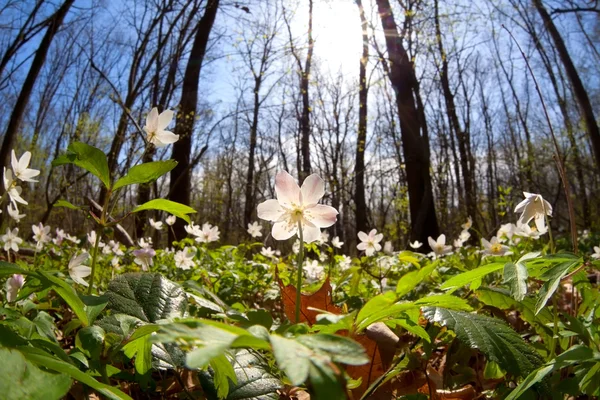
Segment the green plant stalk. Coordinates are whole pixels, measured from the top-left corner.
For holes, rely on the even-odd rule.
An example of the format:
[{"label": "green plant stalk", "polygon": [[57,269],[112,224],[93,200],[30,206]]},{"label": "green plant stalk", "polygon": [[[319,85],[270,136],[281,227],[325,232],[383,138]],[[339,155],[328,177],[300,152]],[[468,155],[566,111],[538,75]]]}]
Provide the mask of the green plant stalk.
[{"label": "green plant stalk", "polygon": [[302,226],[300,220],[298,223],[298,233],[300,244],[297,261],[298,266],[297,279],[295,313],[295,323],[300,323],[301,292],[302,288],[302,267],[304,255],[304,247]]}]

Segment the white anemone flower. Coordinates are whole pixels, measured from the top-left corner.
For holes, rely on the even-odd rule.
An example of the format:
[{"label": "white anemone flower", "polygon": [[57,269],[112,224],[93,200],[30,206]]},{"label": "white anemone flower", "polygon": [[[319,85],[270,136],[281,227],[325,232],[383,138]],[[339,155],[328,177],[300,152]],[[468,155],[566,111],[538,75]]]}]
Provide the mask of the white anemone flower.
[{"label": "white anemone flower", "polygon": [[33,179],[32,178],[40,174],[40,171],[38,170],[28,168],[31,158],[31,152],[27,151],[22,155],[20,159],[17,159],[14,148],[11,153],[11,165],[14,172],[15,177],[20,180],[26,182],[39,182]]},{"label": "white anemone flower", "polygon": [[252,222],[254,223],[249,223],[248,226],[247,232],[254,238],[261,237],[262,235],[262,226],[256,221]]},{"label": "white anemone flower", "polygon": [[172,215],[171,215],[167,217],[165,221],[167,225],[172,226],[176,221],[176,216]]},{"label": "white anemone flower", "polygon": [[441,234],[435,241],[432,237],[428,237],[428,241],[431,248],[435,256],[438,257],[448,254],[452,251],[452,246],[446,244],[446,238],[445,234]]},{"label": "white anemone flower", "polygon": [[91,274],[91,268],[81,264],[89,258],[89,253],[85,252],[79,255],[72,258],[68,265],[68,271],[70,276],[73,281],[87,287],[90,285],[85,281],[83,279]]},{"label": "white anemone flower", "polygon": [[509,246],[504,245],[499,241],[498,237],[495,236],[489,241],[484,238],[481,239],[482,246],[484,247],[484,255],[503,256],[511,253]]},{"label": "white anemone flower", "polygon": [[321,230],[334,224],[337,219],[338,211],[330,206],[317,204],[324,194],[324,181],[316,174],[309,175],[300,187],[289,173],[282,171],[277,174],[275,181],[275,187],[277,199],[268,200],[258,205],[257,210],[259,218],[274,222],[271,233],[275,240],[286,240],[298,234],[301,228],[304,242],[310,243],[319,239]]},{"label": "white anemone flower", "polygon": [[548,201],[544,200],[541,195],[533,193],[523,192],[525,199],[516,206],[514,212],[517,213],[522,213],[516,225],[528,224],[533,218],[538,231],[545,231],[545,216],[552,216],[552,207]]},{"label": "white anemone flower", "polygon": [[146,117],[146,125],[143,127],[147,134],[147,138],[148,142],[152,143],[157,147],[163,147],[176,142],[180,136],[166,130],[167,126],[172,122],[174,113],[170,110],[166,110],[159,114],[158,110],[155,106]]},{"label": "white anemone flower", "polygon": [[18,233],[19,229],[15,228],[11,231],[8,227],[6,233],[6,234],[1,236],[1,239],[4,243],[4,250],[7,251],[12,250],[16,252],[20,251],[18,246],[24,241],[18,237]]},{"label": "white anemone flower", "polygon": [[196,248],[185,247],[184,249],[175,253],[174,257],[175,263],[177,267],[184,270],[188,270],[195,266],[194,258],[196,254]]},{"label": "white anemone flower", "polygon": [[19,214],[19,211],[15,204],[11,203],[10,202],[7,206],[7,210],[10,217],[16,221],[17,223],[21,221],[20,220],[26,216],[25,214]]},{"label": "white anemone flower", "polygon": [[383,238],[383,234],[381,233],[378,234],[376,229],[372,229],[368,235],[362,231],[358,232],[358,238],[362,241],[357,246],[357,250],[364,251],[367,256],[371,256],[375,254],[375,252],[379,251],[383,248],[379,243]]},{"label": "white anemone flower", "polygon": [[151,218],[150,217],[149,222],[151,227],[157,230],[161,230],[163,227],[163,222],[161,221],[155,221]]}]

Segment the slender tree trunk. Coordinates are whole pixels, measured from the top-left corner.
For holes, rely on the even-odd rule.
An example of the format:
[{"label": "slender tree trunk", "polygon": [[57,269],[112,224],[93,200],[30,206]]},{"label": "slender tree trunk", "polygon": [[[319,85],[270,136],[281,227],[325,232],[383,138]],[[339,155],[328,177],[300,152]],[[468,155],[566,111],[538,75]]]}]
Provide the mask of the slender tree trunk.
[{"label": "slender tree trunk", "polygon": [[401,134],[406,166],[406,171],[411,217],[411,240],[418,240],[426,244],[428,236],[437,237],[438,233],[438,227],[432,190],[428,152],[426,143],[421,134],[421,123],[414,99],[414,84],[416,80],[411,62],[398,34],[398,29],[388,0],[376,0],[383,28],[390,61],[390,71],[389,78],[395,91],[401,129]]},{"label": "slender tree trunk", "polygon": [[588,94],[581,80],[564,42],[561,36],[541,0],[531,0],[543,21],[545,26],[551,37],[573,88],[574,94],[580,109],[590,138],[598,172],[600,172],[600,132]]},{"label": "slender tree trunk", "polygon": [[[182,92],[175,129],[175,134],[179,134],[179,139],[173,146],[172,157],[179,163],[170,173],[170,181],[169,200],[189,205],[191,197],[191,178],[190,159],[192,147],[192,134],[197,111],[199,80],[201,69],[209,38],[216,16],[220,0],[208,0],[203,16],[199,22],[199,28],[196,34],[183,78]],[[185,234],[184,221],[178,219],[172,228],[176,235],[169,231],[169,244],[174,240],[182,238]]]},{"label": "slender tree trunk", "polygon": [[[24,82],[18,98],[11,114],[2,145],[0,149],[0,165],[4,166],[9,164],[11,151],[13,148],[35,83],[43,66],[52,42],[70,8],[75,0],[66,0],[54,14],[48,24],[47,31],[42,39],[34,57],[27,76]],[[4,193],[3,185],[0,189],[0,193]]]},{"label": "slender tree trunk", "polygon": [[358,131],[356,147],[356,155],[354,177],[355,175],[355,191],[354,195],[356,227],[357,232],[361,231],[367,232],[368,228],[366,199],[365,192],[365,157],[367,126],[368,84],[367,86],[366,70],[369,53],[368,26],[361,0],[356,0],[359,9],[359,13],[361,21],[363,46],[359,72],[359,112]]}]

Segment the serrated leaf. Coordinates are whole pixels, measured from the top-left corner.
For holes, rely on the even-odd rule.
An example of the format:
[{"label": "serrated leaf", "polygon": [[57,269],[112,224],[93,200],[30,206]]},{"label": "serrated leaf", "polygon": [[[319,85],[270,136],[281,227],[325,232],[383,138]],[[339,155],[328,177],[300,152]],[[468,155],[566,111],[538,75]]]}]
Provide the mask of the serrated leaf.
[{"label": "serrated leaf", "polygon": [[108,291],[104,294],[108,299],[108,308],[114,312],[133,316],[145,322],[153,323],[159,320],[183,316],[187,306],[187,296],[180,286],[159,274],[143,273],[127,273],[118,276],[108,284]]},{"label": "serrated leaf", "polygon": [[75,210],[80,210],[80,207],[74,205],[68,201],[63,199],[60,199],[55,202],[54,207],[63,207]]},{"label": "serrated leaf", "polygon": [[451,278],[445,282],[441,285],[440,289],[448,289],[465,286],[466,285],[477,279],[479,279],[491,273],[499,270],[504,267],[504,263],[497,262],[488,265],[482,266],[466,272],[462,273]]},{"label": "serrated leaf", "polygon": [[582,259],[575,258],[558,264],[547,271],[540,277],[546,281],[538,293],[538,301],[536,305],[536,314],[538,314],[544,307],[546,303],[552,296],[558,287],[562,278],[567,275],[567,274],[571,268],[581,263]]},{"label": "serrated leaf", "polygon": [[527,286],[528,272],[526,267],[520,260],[516,263],[509,262],[505,264],[504,269],[504,283],[508,283],[510,288],[511,294],[515,300],[522,301],[525,297],[527,293]]},{"label": "serrated leaf", "polygon": [[425,307],[422,314],[430,321],[439,323],[447,327],[455,332],[459,340],[473,348],[477,348],[490,359],[496,362],[503,369],[517,376],[525,376],[542,365],[543,361],[541,357],[534,348],[529,345],[514,331],[502,321],[494,318],[436,307]]},{"label": "serrated leaf", "polygon": [[2,393],[2,399],[7,400],[40,399],[57,400],[66,395],[71,385],[71,378],[67,375],[62,373],[58,373],[45,372],[24,357],[22,353],[14,349],[0,348],[0,358],[2,361],[0,364],[0,387],[3,388]]},{"label": "serrated leaf", "polygon": [[138,206],[132,210],[132,214],[133,213],[146,210],[158,210],[165,211],[182,219],[189,223],[192,222],[187,214],[197,213],[194,209],[188,206],[179,203],[164,199],[155,199],[148,202]]},{"label": "serrated leaf", "polygon": [[67,149],[67,154],[57,157],[52,163],[53,166],[57,166],[72,163],[88,171],[100,179],[107,189],[111,187],[110,174],[106,154],[97,148],[81,142],[72,142]]},{"label": "serrated leaf", "polygon": [[165,161],[157,161],[140,164],[133,167],[128,171],[126,175],[117,180],[113,186],[113,190],[116,190],[128,185],[149,183],[156,180],[160,177],[173,169],[178,163],[174,160],[167,160]]}]

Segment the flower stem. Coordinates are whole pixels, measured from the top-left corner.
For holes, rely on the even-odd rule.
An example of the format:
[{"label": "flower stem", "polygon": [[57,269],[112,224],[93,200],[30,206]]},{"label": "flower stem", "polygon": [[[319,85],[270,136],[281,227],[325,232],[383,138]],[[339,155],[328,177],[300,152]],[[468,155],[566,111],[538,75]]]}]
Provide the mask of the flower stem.
[{"label": "flower stem", "polygon": [[92,255],[91,272],[91,276],[88,289],[88,295],[91,295],[93,287],[95,274],[96,263],[98,251],[100,240],[100,235],[98,234],[95,241]]},{"label": "flower stem", "polygon": [[302,226],[300,222],[298,222],[298,234],[300,243],[297,261],[298,266],[297,279],[295,313],[295,324],[300,322],[301,294],[302,286],[302,267],[304,255],[304,247]]}]

